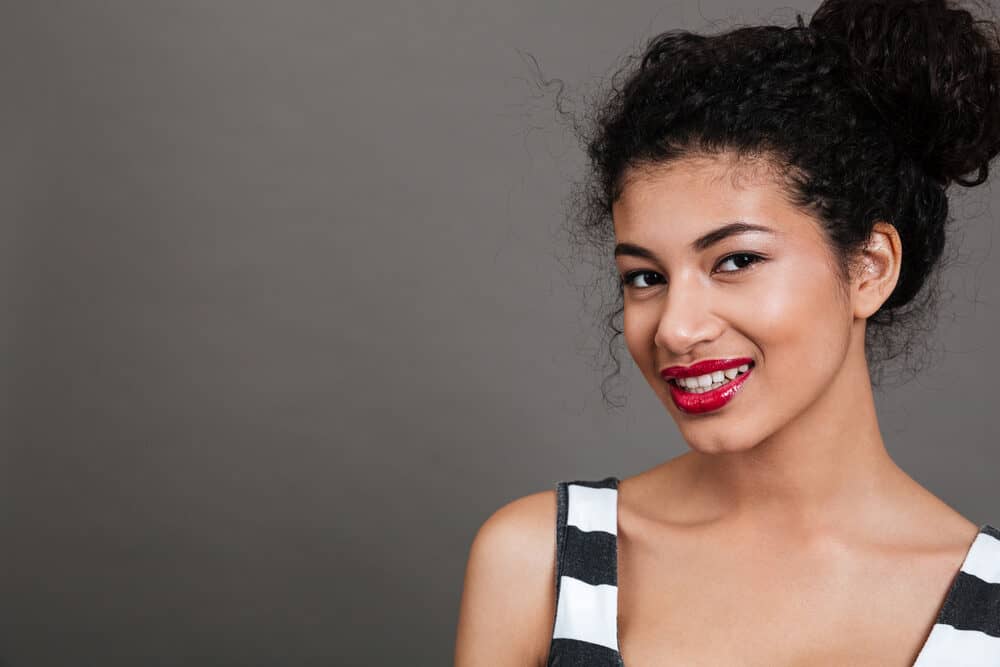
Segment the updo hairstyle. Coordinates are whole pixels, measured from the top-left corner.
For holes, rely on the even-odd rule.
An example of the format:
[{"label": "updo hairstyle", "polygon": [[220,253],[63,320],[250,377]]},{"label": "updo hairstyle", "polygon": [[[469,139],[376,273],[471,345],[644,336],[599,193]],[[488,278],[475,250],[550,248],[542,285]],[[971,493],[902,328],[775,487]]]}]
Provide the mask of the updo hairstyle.
[{"label": "updo hairstyle", "polygon": [[[653,38],[612,77],[610,89],[592,106],[588,122],[574,124],[586,149],[588,168],[571,201],[570,231],[575,241],[600,250],[605,258],[614,239],[611,212],[631,170],[695,156],[729,155],[738,159],[765,160],[791,202],[810,212],[820,223],[843,278],[847,279],[877,220],[894,224],[902,240],[902,262],[897,287],[881,308],[868,319],[865,348],[876,385],[882,363],[901,356],[908,360],[913,347],[931,328],[938,295],[937,271],[945,247],[949,185],[974,186],[987,181],[990,160],[1000,152],[1000,41],[995,20],[980,19],[944,0],[825,0],[806,26],[800,15],[795,26],[743,26],[713,36],[672,29]],[[609,326],[608,346],[615,368],[605,383],[621,371],[614,341],[622,334],[623,288],[615,275],[616,291],[602,316]]]}]

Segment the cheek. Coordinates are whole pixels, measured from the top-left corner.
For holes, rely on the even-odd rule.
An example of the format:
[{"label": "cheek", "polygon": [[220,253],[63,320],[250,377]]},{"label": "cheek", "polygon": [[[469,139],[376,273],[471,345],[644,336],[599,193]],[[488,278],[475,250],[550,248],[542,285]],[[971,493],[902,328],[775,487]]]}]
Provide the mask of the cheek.
[{"label": "cheek", "polygon": [[844,348],[850,327],[846,307],[838,290],[837,278],[827,271],[815,272],[815,262],[801,266],[790,265],[787,272],[777,273],[760,291],[754,301],[755,330],[765,358],[775,370],[785,368],[789,373],[804,374],[810,369],[820,370],[826,368],[828,360],[838,359]]},{"label": "cheek", "polygon": [[634,304],[625,307],[623,315],[623,334],[628,351],[633,358],[641,368],[645,368],[645,363],[651,359],[654,353],[653,346],[657,323],[655,312],[649,308],[644,308],[638,304]]}]

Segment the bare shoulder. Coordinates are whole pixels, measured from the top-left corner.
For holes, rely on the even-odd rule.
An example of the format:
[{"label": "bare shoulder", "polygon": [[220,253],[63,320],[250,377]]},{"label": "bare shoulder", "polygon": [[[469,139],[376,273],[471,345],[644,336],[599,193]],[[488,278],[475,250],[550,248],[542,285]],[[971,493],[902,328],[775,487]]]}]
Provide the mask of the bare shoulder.
[{"label": "bare shoulder", "polygon": [[[521,497],[499,508],[480,527],[473,542],[471,554],[476,555],[477,547],[489,547],[486,554],[489,558],[498,549],[503,550],[508,558],[526,561],[544,560],[548,562],[553,560],[555,544],[556,495],[553,489]],[[538,554],[538,549],[552,547],[553,553]],[[544,559],[538,557],[544,554]]]},{"label": "bare shoulder", "polygon": [[501,507],[481,525],[472,543],[467,563],[458,623],[455,655],[457,667],[472,665],[541,665],[547,657],[555,611],[555,555],[556,493],[550,490],[521,497]]},{"label": "bare shoulder", "polygon": [[905,483],[899,495],[901,499],[901,508],[897,513],[904,518],[894,520],[895,526],[905,526],[914,534],[920,536],[915,542],[923,544],[925,549],[964,554],[971,541],[978,534],[979,525],[970,520],[944,500],[915,480],[904,471],[902,475]]}]

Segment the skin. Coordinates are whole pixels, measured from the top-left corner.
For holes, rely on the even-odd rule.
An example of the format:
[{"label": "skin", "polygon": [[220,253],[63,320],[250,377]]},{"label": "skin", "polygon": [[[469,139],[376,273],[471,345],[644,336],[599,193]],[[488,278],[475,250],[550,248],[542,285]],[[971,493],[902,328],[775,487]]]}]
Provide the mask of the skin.
[{"label": "skin", "polygon": [[[633,360],[678,427],[691,451],[619,483],[619,645],[626,666],[675,665],[845,666],[911,667],[979,527],[915,482],[891,460],[880,433],[864,350],[866,321],[890,295],[898,279],[902,248],[896,228],[880,220],[847,280],[839,272],[817,219],[789,202],[766,164],[726,156],[700,157],[631,172],[613,212],[616,243],[644,249],[643,257],[626,251],[614,257],[620,275],[629,277],[625,285],[624,338]],[[549,491],[521,498],[500,509],[482,525],[471,547],[459,617],[455,665],[545,665],[555,612],[555,496]],[[674,405],[659,369],[709,358],[752,357],[756,366],[738,396],[721,410],[693,416]],[[694,239],[737,219],[772,230],[733,235],[705,248],[692,248]]]}]

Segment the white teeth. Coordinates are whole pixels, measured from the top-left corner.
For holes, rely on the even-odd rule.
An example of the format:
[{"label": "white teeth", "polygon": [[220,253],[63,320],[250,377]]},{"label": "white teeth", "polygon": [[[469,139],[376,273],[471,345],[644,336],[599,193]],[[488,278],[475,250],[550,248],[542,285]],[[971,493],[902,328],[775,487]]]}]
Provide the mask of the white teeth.
[{"label": "white teeth", "polygon": [[692,393],[702,393],[713,390],[726,384],[740,374],[747,372],[749,369],[749,364],[745,364],[740,366],[695,377],[679,378],[675,380],[676,384]]}]

